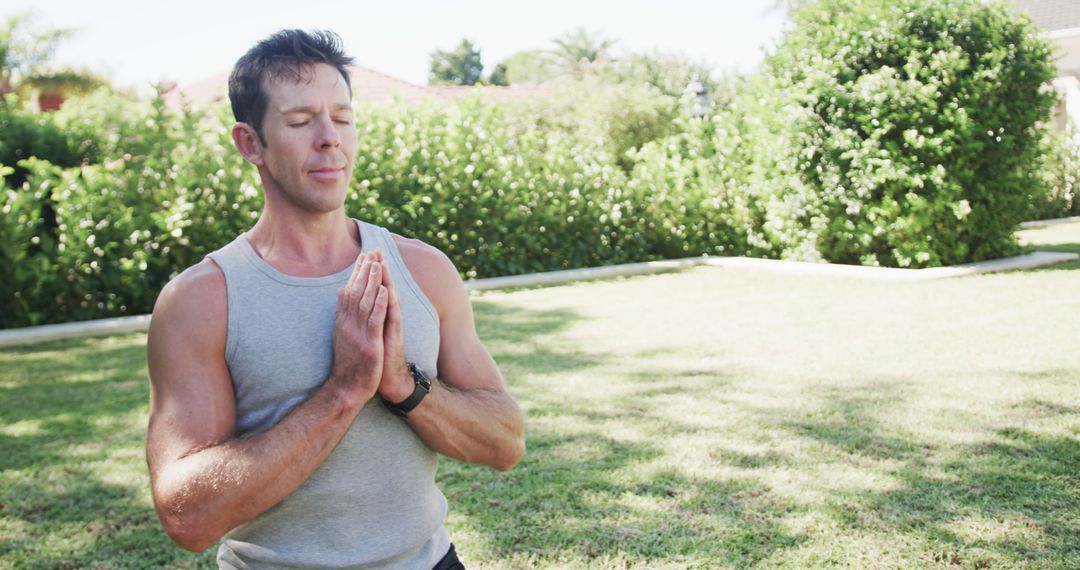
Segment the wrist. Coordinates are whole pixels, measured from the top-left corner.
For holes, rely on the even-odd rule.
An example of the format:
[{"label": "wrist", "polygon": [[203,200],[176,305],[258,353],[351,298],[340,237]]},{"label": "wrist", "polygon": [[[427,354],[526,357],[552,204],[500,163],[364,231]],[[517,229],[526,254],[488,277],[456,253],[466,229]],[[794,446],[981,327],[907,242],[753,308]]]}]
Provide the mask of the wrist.
[{"label": "wrist", "polygon": [[379,391],[379,395],[385,402],[396,404],[405,400],[411,396],[414,390],[414,381],[407,364],[403,362],[400,366],[395,366],[394,371],[389,374],[389,378],[386,378],[380,387]]},{"label": "wrist", "polygon": [[355,383],[349,382],[347,378],[343,376],[331,375],[324,384],[324,394],[330,401],[333,410],[336,415],[355,415],[373,397],[374,393],[363,393]]},{"label": "wrist", "polygon": [[407,392],[395,394],[381,393],[384,405],[392,412],[403,417],[416,408],[431,390],[431,382],[423,372],[413,364],[409,364],[407,370]]}]

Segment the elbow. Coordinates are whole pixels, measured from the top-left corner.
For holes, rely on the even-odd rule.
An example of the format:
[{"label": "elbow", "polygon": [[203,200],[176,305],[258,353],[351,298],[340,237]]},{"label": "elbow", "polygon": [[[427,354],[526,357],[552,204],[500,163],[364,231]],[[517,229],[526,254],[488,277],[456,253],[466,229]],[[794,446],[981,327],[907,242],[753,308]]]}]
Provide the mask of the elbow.
[{"label": "elbow", "polygon": [[526,450],[524,421],[524,417],[515,402],[513,405],[516,411],[516,416],[513,422],[508,425],[508,431],[512,434],[506,442],[501,452],[491,466],[495,469],[501,472],[507,472],[517,465],[523,458]]},{"label": "elbow", "polygon": [[492,465],[493,468],[501,472],[507,472],[517,465],[523,457],[525,452],[525,443],[523,437],[519,437],[511,444],[508,447],[505,451]]},{"label": "elbow", "polygon": [[205,533],[187,526],[179,525],[173,525],[165,523],[164,526],[166,533],[173,542],[178,546],[186,550],[197,553],[203,552],[212,546],[217,542],[218,537],[209,536]]},{"label": "elbow", "polygon": [[217,534],[207,529],[207,525],[175,513],[164,513],[159,511],[159,517],[166,535],[178,546],[186,550],[197,553],[203,552],[217,543],[223,534]]}]

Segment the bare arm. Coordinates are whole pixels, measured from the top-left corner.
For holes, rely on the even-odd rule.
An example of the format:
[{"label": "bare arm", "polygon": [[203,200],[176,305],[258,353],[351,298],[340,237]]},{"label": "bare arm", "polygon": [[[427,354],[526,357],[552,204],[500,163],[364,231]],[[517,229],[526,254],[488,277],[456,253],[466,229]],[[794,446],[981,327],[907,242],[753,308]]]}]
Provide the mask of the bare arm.
[{"label": "bare arm", "polygon": [[[467,462],[483,464],[504,471],[515,466],[524,454],[524,419],[520,408],[509,393],[497,365],[477,336],[471,304],[461,279],[451,262],[440,252],[422,243],[395,237],[410,272],[437,309],[440,316],[440,349],[438,359],[439,379],[433,382],[431,391],[408,416],[407,421],[426,444],[438,453]],[[386,366],[379,394],[390,402],[401,402],[413,391],[413,382],[405,367],[401,337],[401,316],[396,287],[388,271],[384,273],[384,281],[391,293],[385,332]]]},{"label": "bare arm", "polygon": [[323,462],[344,435],[361,408],[373,396],[382,374],[382,339],[388,292],[381,284],[381,267],[372,256],[362,256],[347,287],[340,292],[334,340],[334,364],[329,378],[313,395],[266,432],[239,438],[235,436],[235,402],[224,353],[227,312],[224,277],[214,263],[207,260],[185,272],[164,289],[156,304],[148,339],[148,361],[151,389],[147,452],[154,503],[165,530],[178,545],[193,551],[205,550],[233,528],[256,517],[289,495]]}]

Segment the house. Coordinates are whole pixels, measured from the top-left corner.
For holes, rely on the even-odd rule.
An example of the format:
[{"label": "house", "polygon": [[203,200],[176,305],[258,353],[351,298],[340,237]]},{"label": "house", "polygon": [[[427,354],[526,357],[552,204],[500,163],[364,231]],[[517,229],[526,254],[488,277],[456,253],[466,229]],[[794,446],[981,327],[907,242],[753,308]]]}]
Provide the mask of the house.
[{"label": "house", "polygon": [[[356,64],[349,66],[351,84],[355,100],[359,102],[376,103],[386,103],[396,98],[406,103],[415,104],[430,100],[439,101],[450,101],[480,91],[487,97],[499,101],[513,100],[535,95],[543,90],[536,88],[485,86],[480,87],[464,86],[420,86]],[[179,108],[183,102],[195,107],[202,107],[227,99],[227,84],[230,71],[223,71],[207,78],[189,85],[169,88],[165,95],[166,103],[175,108]]]},{"label": "house", "polygon": [[1057,66],[1057,77],[1053,82],[1054,89],[1060,94],[1060,100],[1054,111],[1054,126],[1061,130],[1074,129],[1074,141],[1080,144],[1080,0],[1016,0],[1017,8],[1030,17],[1035,24],[1046,32],[1046,36],[1056,47],[1055,61]]}]

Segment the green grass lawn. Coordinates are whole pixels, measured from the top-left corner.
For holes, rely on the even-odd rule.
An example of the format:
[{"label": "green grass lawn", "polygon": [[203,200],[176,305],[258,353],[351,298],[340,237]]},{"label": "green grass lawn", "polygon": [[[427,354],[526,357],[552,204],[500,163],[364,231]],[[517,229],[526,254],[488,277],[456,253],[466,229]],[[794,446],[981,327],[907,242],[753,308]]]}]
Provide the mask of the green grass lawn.
[{"label": "green grass lawn", "polygon": [[[1022,245],[1028,250],[1054,251],[1080,254],[1080,222],[1050,226],[1043,228],[1020,231],[1017,234]],[[1053,267],[1054,270],[1069,269],[1080,269],[1080,260],[1062,265]]]},{"label": "green grass lawn", "polygon": [[[474,295],[479,327],[527,414],[528,453],[517,469],[505,474],[442,460],[439,480],[451,503],[448,527],[469,568],[823,568],[1078,568],[1080,560],[1080,262],[1047,269],[911,283],[785,276],[740,269],[701,268],[679,273]],[[212,553],[193,556],[171,546],[157,526],[149,501],[142,449],[146,415],[144,335],[132,335],[0,352],[0,567],[191,567],[212,564]],[[1080,224],[1022,232],[1024,242],[1080,251]]]}]

